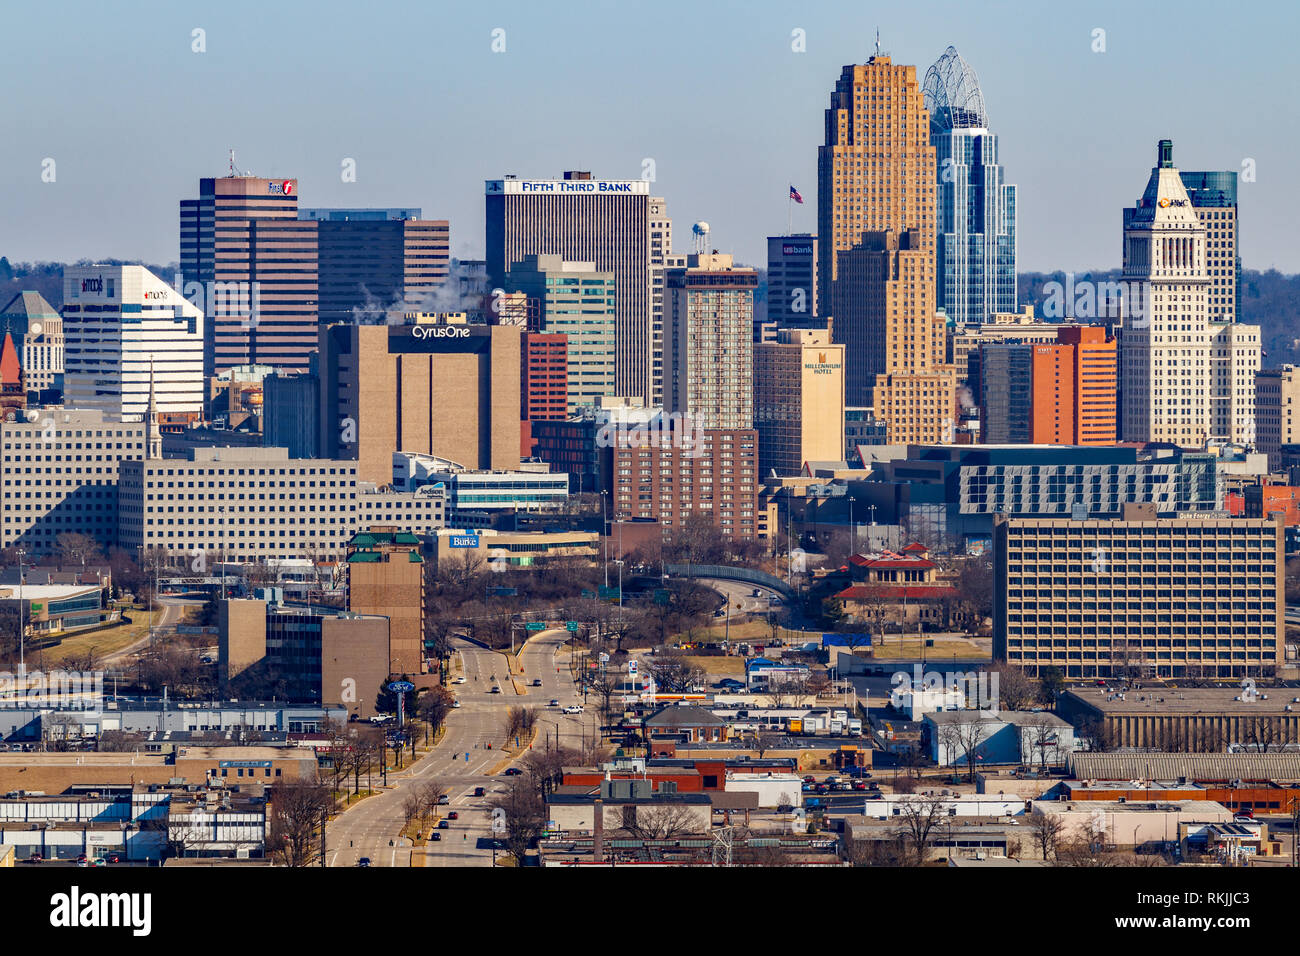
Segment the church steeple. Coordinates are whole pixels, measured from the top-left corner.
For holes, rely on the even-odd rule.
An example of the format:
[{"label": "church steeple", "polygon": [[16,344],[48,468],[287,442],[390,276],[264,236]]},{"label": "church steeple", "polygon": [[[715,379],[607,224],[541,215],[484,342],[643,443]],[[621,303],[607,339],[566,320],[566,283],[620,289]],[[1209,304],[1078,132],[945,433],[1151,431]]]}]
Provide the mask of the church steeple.
[{"label": "church steeple", "polygon": [[149,460],[162,459],[161,435],[159,429],[154,382],[154,373],[153,362],[150,358],[148,407],[145,417],[145,429],[147,456]]}]

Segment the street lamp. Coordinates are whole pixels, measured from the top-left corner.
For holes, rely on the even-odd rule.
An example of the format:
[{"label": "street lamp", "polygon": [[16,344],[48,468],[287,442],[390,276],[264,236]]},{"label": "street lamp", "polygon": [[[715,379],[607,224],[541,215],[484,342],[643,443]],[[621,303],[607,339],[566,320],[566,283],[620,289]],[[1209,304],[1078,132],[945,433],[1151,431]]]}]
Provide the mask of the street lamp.
[{"label": "street lamp", "polygon": [[856,526],[854,518],[854,505],[856,500],[854,496],[849,496],[850,510],[850,520],[851,542],[851,554],[856,554]]},{"label": "street lamp", "polygon": [[19,671],[18,676],[25,678],[26,674],[25,667],[25,625],[24,618],[25,612],[23,596],[24,572],[23,562],[26,552],[18,548],[19,578],[18,586],[19,590],[18,596],[19,610],[19,630],[20,652]]},{"label": "street lamp", "polygon": [[609,491],[603,488],[601,492],[602,512],[602,529],[604,564],[604,585],[607,589],[609,585],[608,565],[609,561],[608,556],[608,549],[609,529],[608,525],[607,508]]}]

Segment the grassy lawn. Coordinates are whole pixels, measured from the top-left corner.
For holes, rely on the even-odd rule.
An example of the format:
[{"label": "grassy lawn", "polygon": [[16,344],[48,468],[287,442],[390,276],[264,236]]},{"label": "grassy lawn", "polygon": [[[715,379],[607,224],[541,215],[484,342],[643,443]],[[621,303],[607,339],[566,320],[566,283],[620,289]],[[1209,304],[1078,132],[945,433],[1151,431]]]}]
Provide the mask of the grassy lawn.
[{"label": "grassy lawn", "polygon": [[158,607],[151,615],[148,610],[126,609],[125,614],[132,618],[131,623],[68,637],[55,646],[42,650],[39,655],[39,666],[47,667],[61,663],[70,657],[83,655],[92,649],[97,659],[116,652],[140,640],[148,635],[151,617],[160,620],[165,610]]},{"label": "grassy lawn", "polygon": [[737,656],[691,656],[686,658],[689,665],[700,667],[708,676],[744,676],[744,659]]}]

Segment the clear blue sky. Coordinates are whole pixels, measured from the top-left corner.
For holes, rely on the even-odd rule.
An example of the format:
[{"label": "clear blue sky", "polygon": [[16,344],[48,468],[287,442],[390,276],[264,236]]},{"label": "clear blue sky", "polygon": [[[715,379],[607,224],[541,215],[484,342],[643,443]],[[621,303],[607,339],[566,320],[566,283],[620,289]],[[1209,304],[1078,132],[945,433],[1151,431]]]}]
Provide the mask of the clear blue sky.
[{"label": "clear blue sky", "polygon": [[[656,161],[655,194],[666,196],[681,252],[693,220],[709,220],[717,247],[761,265],[765,235],[785,231],[787,183],[794,182],[807,202],[795,210],[795,231],[815,231],[816,157],[830,90],[843,65],[871,55],[876,27],[895,62],[917,64],[919,76],[952,43],[977,70],[1010,181],[1019,184],[1020,269],[1113,267],[1119,263],[1121,208],[1141,194],[1160,138],[1174,139],[1176,164],[1185,169],[1239,169],[1247,157],[1256,163],[1257,181],[1240,184],[1244,265],[1300,273],[1300,246],[1292,238],[1300,207],[1294,167],[1300,151],[1297,69],[1289,62],[1300,17],[1295,2],[946,3],[778,2],[445,2],[179,3],[175,2],[11,4],[4,9],[6,120],[0,144],[0,252],[12,261],[111,257],[170,263],[178,257],[178,200],[195,195],[200,176],[225,174],[230,146],[245,171],[299,179],[304,206],[422,206],[426,216],[451,220],[453,255],[483,254],[483,180],[509,173],[542,178],[573,167],[611,178],[637,178],[647,157]],[[791,30],[806,30],[806,53],[791,52]],[[340,163],[356,160],[357,182],[341,182]],[[193,29],[206,30],[206,53],[191,52]],[[40,181],[44,158],[55,159],[56,182]],[[505,29],[506,52],[491,52],[493,29]],[[1105,29],[1106,52],[1092,52],[1095,28]]]}]

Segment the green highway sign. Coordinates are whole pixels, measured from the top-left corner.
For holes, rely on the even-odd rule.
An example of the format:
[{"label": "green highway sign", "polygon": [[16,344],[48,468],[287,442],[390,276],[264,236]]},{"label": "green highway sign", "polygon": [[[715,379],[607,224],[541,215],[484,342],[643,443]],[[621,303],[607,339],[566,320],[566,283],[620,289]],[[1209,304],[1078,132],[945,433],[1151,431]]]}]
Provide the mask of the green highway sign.
[{"label": "green highway sign", "polygon": [[574,621],[567,621],[566,624],[566,630],[570,632],[574,632],[578,631],[579,627],[578,623]]},{"label": "green highway sign", "polygon": [[525,626],[527,631],[544,631],[546,626],[544,622],[527,622]]}]

